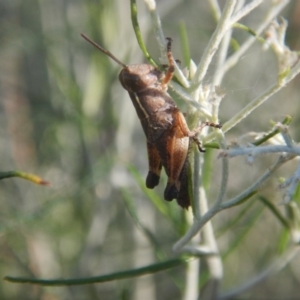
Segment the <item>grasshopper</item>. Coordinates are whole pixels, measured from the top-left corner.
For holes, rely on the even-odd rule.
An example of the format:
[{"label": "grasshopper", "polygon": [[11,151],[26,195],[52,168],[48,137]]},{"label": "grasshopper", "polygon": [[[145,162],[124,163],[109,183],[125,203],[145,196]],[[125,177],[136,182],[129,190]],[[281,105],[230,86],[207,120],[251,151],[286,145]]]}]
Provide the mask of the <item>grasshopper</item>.
[{"label": "grasshopper", "polygon": [[81,36],[102,52],[110,57],[122,67],[119,76],[120,82],[125,90],[127,90],[137,113],[147,140],[147,146],[149,170],[146,180],[146,184],[147,188],[152,189],[159,184],[159,181],[162,167],[164,168],[168,178],[167,185],[164,192],[164,199],[168,201],[175,199],[180,206],[187,209],[191,203],[188,191],[188,153],[191,139],[196,143],[200,151],[204,152],[198,139],[197,135],[204,126],[210,126],[221,129],[221,125],[209,122],[205,122],[193,130],[190,130],[183,114],[174,101],[167,92],[169,83],[173,76],[175,68],[175,64],[171,49],[171,38],[167,38],[167,49],[168,65],[165,72],[160,71],[159,69],[149,64],[139,64],[127,65],[123,63],[110,52],[97,44],[85,35]]}]

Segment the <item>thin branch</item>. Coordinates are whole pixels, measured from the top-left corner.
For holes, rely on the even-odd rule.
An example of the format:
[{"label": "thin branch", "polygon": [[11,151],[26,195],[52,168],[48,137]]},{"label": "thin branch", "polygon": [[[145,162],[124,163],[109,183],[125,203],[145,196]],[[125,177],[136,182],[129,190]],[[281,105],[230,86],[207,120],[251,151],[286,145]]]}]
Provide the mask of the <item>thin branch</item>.
[{"label": "thin branch", "polygon": [[221,42],[218,55],[216,61],[217,66],[216,70],[218,70],[215,72],[212,84],[215,86],[216,85],[220,85],[225,74],[224,72],[220,72],[218,71],[224,64],[228,51],[232,34],[232,30],[228,30]]},{"label": "thin branch", "polygon": [[206,117],[209,119],[211,119],[212,115],[211,114],[205,106],[198,102],[193,98],[192,98],[190,94],[186,92],[187,91],[180,86],[180,85],[175,82],[171,82],[169,85],[169,88],[177,94],[183,100],[189,105],[191,105],[194,107]]},{"label": "thin branch", "polygon": [[218,22],[221,16],[221,10],[219,4],[217,0],[209,0],[209,4],[211,8],[212,12],[212,14],[216,22]]},{"label": "thin branch", "polygon": [[212,36],[204,52],[201,60],[199,64],[196,72],[191,86],[191,90],[197,89],[205,76],[212,59],[215,54],[224,35],[229,28],[230,19],[234,10],[236,4],[236,0],[228,0],[225,6],[221,17],[218,23],[217,27]]},{"label": "thin branch", "polygon": [[[156,7],[156,2],[153,0],[144,0],[145,3],[149,11],[151,18],[152,24],[152,28],[160,50],[161,58],[162,56],[162,61],[167,61],[166,50],[166,39],[162,29],[160,18],[157,12]],[[175,63],[175,75],[178,80],[184,87],[188,88],[190,85],[189,81],[187,79],[184,75],[180,68],[178,67],[176,61]]]},{"label": "thin branch", "polygon": [[248,199],[255,194],[257,189],[271,176],[276,169],[277,169],[289,159],[292,157],[280,156],[276,162],[253,184],[246,190],[234,198],[218,205],[219,204],[215,203],[212,208],[207,211],[200,219],[195,219],[193,224],[191,227],[181,239],[175,243],[173,247],[173,251],[177,252],[194,237],[205,224],[210,220],[219,212],[242,203]]},{"label": "thin branch", "polygon": [[165,47],[166,43],[165,37],[163,32],[160,19],[156,10],[156,4],[155,0],[144,0],[145,3],[150,13],[152,24],[152,29],[155,35],[156,40],[157,40],[161,55],[163,55],[165,61],[167,60]]},{"label": "thin branch", "polygon": [[[194,216],[195,214],[196,218],[200,218],[201,216],[200,201],[202,201],[202,199],[200,197],[200,174],[203,164],[203,155],[200,159],[200,154],[198,151],[194,151],[194,157],[193,176],[193,184],[194,204]],[[200,161],[201,159],[201,163]]]},{"label": "thin branch", "polygon": [[[251,36],[248,40],[244,42],[240,48],[230,57],[228,58],[226,62],[223,66],[219,71],[220,72],[225,73],[237,63],[241,57],[251,46],[256,40],[256,38]],[[260,35],[263,31],[270,23],[280,12],[289,2],[289,0],[283,0],[276,2],[272,8],[267,14],[265,18],[261,24],[256,31],[257,35]]]},{"label": "thin branch", "polygon": [[254,194],[256,193],[256,192],[259,188],[274,172],[276,170],[282,165],[290,159],[293,157],[289,156],[280,156],[274,164],[270,167],[268,169],[261,177],[248,188],[241,193],[235,197],[221,204],[219,208],[223,210],[223,209],[227,209],[231,207],[236,206],[242,203]]},{"label": "thin branch", "polygon": [[200,260],[198,259],[196,260],[190,260],[187,265],[186,281],[184,294],[183,298],[184,300],[197,299],[198,297],[198,286],[200,267],[199,269],[200,264]]},{"label": "thin branch", "polygon": [[219,253],[218,252],[214,252],[206,245],[186,245],[181,249],[181,253],[188,253],[191,255],[199,257],[210,256],[215,255],[219,255]]},{"label": "thin branch", "polygon": [[[219,294],[220,283],[223,277],[223,266],[220,254],[217,255],[207,256],[205,258],[208,270],[210,276],[209,281],[215,287],[211,290],[212,300]],[[209,248],[211,252],[219,253],[219,248],[215,236],[211,220],[205,224],[202,231],[203,239],[203,244]],[[202,215],[208,212],[208,202],[207,198],[205,194],[204,188],[201,188],[202,195],[201,198],[201,205]]]},{"label": "thin branch", "polygon": [[[279,133],[280,133],[280,128],[279,130],[278,126],[274,126],[274,127],[271,131],[267,133],[263,136],[257,140],[252,143],[254,146],[258,146],[262,144],[270,139]],[[292,119],[292,117],[290,116],[286,116],[282,122],[279,124],[288,125],[291,123]]]},{"label": "thin branch", "polygon": [[[239,112],[233,117],[223,125],[222,130],[225,133],[245,118],[254,110],[262,104],[267,100],[273,95],[279,91],[284,86],[297,76],[300,72],[300,59],[297,64],[293,67],[287,75],[287,76],[283,78],[276,83],[247,105]],[[208,142],[214,139],[216,134],[215,132],[212,132],[204,138],[204,143]]]},{"label": "thin branch", "polygon": [[137,9],[136,0],[130,0],[131,2],[130,9],[131,7],[131,15],[132,25],[139,45],[144,55],[148,60],[151,64],[157,67],[158,66],[156,62],[153,59],[148,52],[145,44],[143,40],[141,32],[138,21]]},{"label": "thin branch", "polygon": [[300,249],[299,246],[294,246],[283,254],[283,255],[275,260],[267,269],[263,271],[259,274],[257,274],[251,279],[242,285],[231,291],[223,294],[220,298],[220,300],[223,300],[237,298],[241,293],[245,292],[254,286],[258,284],[273,274],[277,273],[285,267],[298,253]]},{"label": "thin branch", "polygon": [[253,0],[253,1],[244,6],[232,16],[231,20],[232,24],[236,23],[237,22],[242,18],[247,15],[258,6],[262,3],[263,0]]},{"label": "thin branch", "polygon": [[250,155],[254,156],[259,155],[273,153],[288,153],[300,156],[300,147],[295,146],[289,147],[291,146],[281,145],[269,145],[267,146],[251,147],[247,148],[243,147],[244,148],[235,148],[221,152],[220,154],[221,158],[223,156],[234,157],[244,155]]},{"label": "thin branch", "polygon": [[[229,165],[228,158],[224,157],[222,159],[222,176],[220,188],[218,196],[216,201],[216,205],[220,205],[223,201],[225,199],[228,182],[229,174]],[[221,144],[223,149],[226,147],[225,142],[225,140],[223,140]],[[223,159],[224,158],[226,159]]]},{"label": "thin branch", "polygon": [[293,196],[298,185],[300,181],[300,163],[299,163],[296,170],[293,175],[282,184],[279,186],[282,188],[287,188],[287,191],[285,192],[284,199],[284,204],[286,204],[290,202],[293,198]]},{"label": "thin branch", "polygon": [[172,248],[174,252],[179,252],[185,244],[187,244],[195,235],[199,233],[199,231],[208,221],[212,219],[212,217],[218,213],[221,209],[220,207],[216,207],[214,206],[205,214],[202,216],[200,220],[196,219],[195,218],[194,222],[190,228],[183,237],[174,244],[173,248]]}]

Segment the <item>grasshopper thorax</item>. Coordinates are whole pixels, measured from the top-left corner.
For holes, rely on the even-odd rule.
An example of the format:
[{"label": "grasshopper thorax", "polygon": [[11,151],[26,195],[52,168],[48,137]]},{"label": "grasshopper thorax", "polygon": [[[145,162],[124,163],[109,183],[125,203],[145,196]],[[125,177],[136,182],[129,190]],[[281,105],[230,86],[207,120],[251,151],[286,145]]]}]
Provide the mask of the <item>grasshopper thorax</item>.
[{"label": "grasshopper thorax", "polygon": [[119,79],[123,87],[129,92],[138,93],[150,88],[150,89],[154,87],[157,88],[161,79],[163,75],[162,72],[153,66],[148,64],[134,64],[136,65],[131,65],[124,67],[121,71],[119,75]]}]

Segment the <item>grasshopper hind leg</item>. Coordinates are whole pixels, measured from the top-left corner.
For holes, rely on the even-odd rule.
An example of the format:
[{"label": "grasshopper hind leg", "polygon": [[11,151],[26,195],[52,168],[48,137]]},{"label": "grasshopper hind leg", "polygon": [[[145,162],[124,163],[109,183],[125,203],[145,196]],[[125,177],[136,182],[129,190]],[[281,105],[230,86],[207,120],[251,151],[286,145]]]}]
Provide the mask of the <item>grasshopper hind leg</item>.
[{"label": "grasshopper hind leg", "polygon": [[178,193],[177,200],[178,205],[179,205],[183,208],[188,209],[191,203],[190,198],[189,192],[188,175],[188,169],[189,165],[188,158],[187,158],[181,172],[179,177],[180,185],[180,189]]},{"label": "grasshopper hind leg", "polygon": [[172,201],[172,200],[177,198],[178,196],[178,190],[175,185],[175,183],[168,183],[165,189],[164,194],[164,199],[167,201]]},{"label": "grasshopper hind leg", "polygon": [[146,187],[150,189],[152,189],[159,184],[161,169],[162,169],[162,165],[160,157],[158,152],[154,145],[148,142],[147,142],[148,162],[149,167],[149,171],[146,180]]},{"label": "grasshopper hind leg", "polygon": [[153,172],[149,170],[146,180],[146,187],[150,189],[152,189],[159,184],[160,176]]},{"label": "grasshopper hind leg", "polygon": [[183,208],[187,209],[190,205],[190,200],[188,182],[188,170],[189,162],[188,164],[188,159],[187,157],[183,166],[178,179],[177,182],[173,183],[168,183],[165,189],[164,195],[164,199],[168,201],[173,201],[171,200],[176,199],[178,204],[179,205]]}]

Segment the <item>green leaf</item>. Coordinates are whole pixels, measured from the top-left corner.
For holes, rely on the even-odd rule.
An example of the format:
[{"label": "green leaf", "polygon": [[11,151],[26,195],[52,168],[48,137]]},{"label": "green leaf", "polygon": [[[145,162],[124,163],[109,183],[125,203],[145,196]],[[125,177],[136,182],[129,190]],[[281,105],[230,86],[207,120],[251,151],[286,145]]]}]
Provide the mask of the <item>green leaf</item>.
[{"label": "green leaf", "polygon": [[23,179],[28,180],[32,182],[40,185],[44,185],[49,186],[50,184],[50,182],[44,180],[38,176],[30,173],[26,173],[21,171],[9,171],[5,172],[0,172],[0,180],[13,177],[18,177]]},{"label": "green leaf", "polygon": [[159,263],[149,265],[144,267],[103,275],[85,278],[58,279],[47,280],[43,279],[39,279],[20,277],[16,277],[8,276],[4,277],[4,280],[15,283],[26,283],[39,285],[46,286],[58,286],[81,285],[106,282],[123,279],[141,276],[147,274],[151,274],[171,269],[184,264],[187,262],[187,258],[178,258],[170,260]]}]

